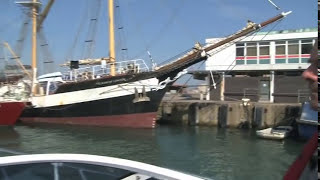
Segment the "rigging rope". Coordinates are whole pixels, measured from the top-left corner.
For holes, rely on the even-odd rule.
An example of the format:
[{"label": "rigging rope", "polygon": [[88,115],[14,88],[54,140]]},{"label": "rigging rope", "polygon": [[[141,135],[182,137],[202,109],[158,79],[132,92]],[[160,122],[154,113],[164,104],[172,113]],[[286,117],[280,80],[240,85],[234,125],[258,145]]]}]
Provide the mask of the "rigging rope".
[{"label": "rigging rope", "polygon": [[128,59],[128,50],[126,46],[127,46],[125,34],[125,27],[124,27],[122,18],[121,14],[121,9],[119,0],[117,0],[116,3],[115,15],[116,21],[115,20],[118,35],[118,39],[119,43],[116,43],[116,50],[117,48],[120,52],[122,60]]},{"label": "rigging rope", "polygon": [[141,55],[146,53],[146,50],[148,50],[150,50],[152,46],[153,46],[159,42],[163,35],[166,31],[168,28],[169,30],[168,26],[171,25],[178,15],[185,4],[186,1],[185,0],[181,0],[183,1],[179,3],[179,6],[173,9],[169,19],[159,31],[153,39],[149,41],[146,45],[146,48],[147,49],[142,51],[135,56],[134,55],[134,59],[140,57]]},{"label": "rigging rope", "polygon": [[86,38],[85,43],[84,51],[81,52],[85,53],[82,55],[82,58],[86,59],[92,57],[92,54],[94,50],[95,40],[96,36],[97,28],[98,21],[101,8],[101,0],[96,0],[95,3],[92,3],[92,6],[95,6],[89,9],[92,9],[92,14],[90,18],[89,27]]},{"label": "rigging rope", "polygon": [[[229,74],[233,69],[236,65],[234,65],[236,60],[233,60],[233,61],[229,66],[227,69],[227,72],[226,70],[225,75]],[[279,22],[275,24],[266,34],[269,34],[282,20],[279,20],[281,21],[277,21]],[[221,83],[222,79],[220,78],[216,84],[217,85]],[[261,31],[263,28],[259,29],[255,34],[254,32],[254,37],[257,33],[257,32]],[[235,99],[227,96],[224,96],[226,98],[233,99]],[[267,35],[263,36],[261,40],[260,41],[264,39],[266,36]],[[243,38],[241,39],[243,39],[249,36],[248,34],[247,36],[246,36]],[[251,41],[253,39],[252,37]],[[231,69],[228,68],[231,67]]]},{"label": "rigging rope", "polygon": [[40,51],[42,54],[42,73],[44,74],[52,72],[55,70],[54,58],[53,58],[52,54],[49,49],[49,45],[47,40],[43,31],[43,27],[41,27],[40,31],[39,29],[38,37],[40,41],[40,46],[42,50]]},{"label": "rigging rope", "polygon": [[84,28],[83,28],[85,24],[86,19],[87,19],[89,12],[89,1],[86,1],[86,6],[85,4],[84,9],[85,13],[83,13],[82,19],[80,24],[79,25],[78,30],[76,34],[75,38],[72,45],[69,50],[68,50],[66,55],[65,58],[66,61],[71,60],[73,60],[75,58],[74,55],[74,50],[75,50],[78,43],[78,42],[80,35]]},{"label": "rigging rope", "polygon": [[[190,39],[194,42],[197,42],[197,38],[195,38],[194,34],[196,33],[192,33],[190,30],[191,28],[187,26],[182,22],[184,21],[176,21],[174,22],[179,22],[181,27],[181,29],[180,27],[181,31],[183,31],[187,34],[189,39]],[[167,8],[171,6],[168,5],[165,5],[164,2],[165,1],[159,1],[161,2],[161,6],[164,10],[166,7],[169,11],[171,9]]]},{"label": "rigging rope", "polygon": [[19,34],[19,39],[18,39],[16,44],[15,45],[14,50],[19,58],[20,56],[21,58],[21,53],[22,53],[25,42],[25,40],[29,31],[29,28],[28,28],[30,20],[29,16],[25,14],[24,17],[24,21],[22,22],[24,22],[21,26]]},{"label": "rigging rope", "polygon": [[[246,38],[253,34],[253,33],[251,33],[244,36],[233,41],[231,41],[231,43],[226,44],[218,48],[218,50],[212,51],[206,55],[208,55],[211,56],[216,53],[221,51],[221,50],[226,48],[227,47],[232,46],[230,45],[237,43],[235,42],[241,41],[241,40]],[[234,61],[229,65],[225,74],[226,75],[230,73],[236,65],[234,65],[234,64],[236,60],[232,60]],[[264,35],[260,41],[264,39],[268,33],[269,34],[282,20],[280,20],[266,33],[265,37]],[[178,91],[178,92],[191,80],[192,76],[191,75],[188,79]],[[222,79],[220,77],[219,79],[216,83],[216,85],[219,85],[222,81]],[[177,97],[178,94],[177,94],[171,98],[170,101],[173,101],[175,97]],[[254,33],[254,35],[255,35],[264,28],[260,28],[257,32]],[[205,61],[203,61],[199,67],[198,68],[199,70],[201,66],[202,66]],[[233,99],[235,99],[230,97],[224,96],[226,98]],[[232,67],[231,68],[231,69],[228,68]],[[235,51],[234,49],[233,52]]]},{"label": "rigging rope", "polygon": [[[146,22],[152,21],[153,18],[156,17],[155,13],[159,11],[155,10],[151,11],[155,14],[152,14],[144,16],[145,17],[147,17],[143,20],[139,21],[137,19],[136,13],[131,13],[129,5],[130,3],[130,1],[124,1],[127,2],[127,9],[129,16],[130,14],[131,20],[131,21],[135,22],[133,23],[135,26],[135,30],[134,28],[133,32],[136,32],[140,38],[139,40],[142,41],[145,47],[145,50],[143,50],[144,53],[150,50],[147,47],[147,43],[144,37],[145,37],[143,31],[142,33],[142,28]],[[135,55],[133,59],[135,59],[135,58],[140,56],[136,55]],[[137,54],[142,54],[141,52]],[[155,7],[160,7],[158,6],[157,6]],[[136,23],[139,22],[141,23]]]}]

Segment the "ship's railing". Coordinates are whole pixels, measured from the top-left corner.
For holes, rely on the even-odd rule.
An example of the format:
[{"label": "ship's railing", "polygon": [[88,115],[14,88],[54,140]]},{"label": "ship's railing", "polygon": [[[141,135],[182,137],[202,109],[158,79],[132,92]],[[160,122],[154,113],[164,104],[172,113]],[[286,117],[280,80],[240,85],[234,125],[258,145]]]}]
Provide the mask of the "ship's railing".
[{"label": "ship's railing", "polygon": [[[110,75],[111,66],[110,62],[105,64],[97,65],[91,65],[89,66],[76,69],[69,70],[63,73],[63,80],[68,81],[79,81],[83,80],[100,78],[101,77]],[[115,66],[116,74],[121,74],[136,73],[146,72],[150,71],[144,60],[140,59],[134,59],[136,60],[131,60],[125,61],[115,62]]]}]

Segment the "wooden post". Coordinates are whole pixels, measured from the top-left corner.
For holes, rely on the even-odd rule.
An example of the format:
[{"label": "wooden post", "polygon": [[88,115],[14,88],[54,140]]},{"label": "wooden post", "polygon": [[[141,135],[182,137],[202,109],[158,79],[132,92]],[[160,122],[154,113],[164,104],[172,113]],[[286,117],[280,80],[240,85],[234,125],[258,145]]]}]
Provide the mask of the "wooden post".
[{"label": "wooden post", "polygon": [[225,88],[225,72],[222,72],[221,88],[220,91],[220,100],[223,101],[225,100],[224,96]]}]

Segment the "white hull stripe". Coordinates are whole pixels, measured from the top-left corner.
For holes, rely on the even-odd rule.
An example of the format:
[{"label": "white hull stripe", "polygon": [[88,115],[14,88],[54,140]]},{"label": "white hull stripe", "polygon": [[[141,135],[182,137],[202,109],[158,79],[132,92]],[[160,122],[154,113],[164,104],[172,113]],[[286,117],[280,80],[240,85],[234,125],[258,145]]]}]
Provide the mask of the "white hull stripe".
[{"label": "white hull stripe", "polygon": [[135,88],[141,93],[144,85],[145,87],[145,91],[148,92],[157,88],[159,81],[156,77],[144,80],[138,81],[109,86],[76,91],[56,94],[44,96],[40,96],[32,97],[32,103],[36,108],[45,107],[49,107],[61,105],[66,105],[84,102],[86,102],[105,99],[123,96],[131,95],[135,93]]}]

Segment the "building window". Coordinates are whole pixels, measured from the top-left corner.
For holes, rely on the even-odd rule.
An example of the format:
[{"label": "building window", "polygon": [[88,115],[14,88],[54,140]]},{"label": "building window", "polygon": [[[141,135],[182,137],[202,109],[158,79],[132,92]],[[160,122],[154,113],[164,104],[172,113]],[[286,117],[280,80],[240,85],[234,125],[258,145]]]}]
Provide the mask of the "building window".
[{"label": "building window", "polygon": [[255,43],[246,43],[246,48],[247,52],[246,56],[257,56],[257,44]]},{"label": "building window", "polygon": [[259,49],[260,53],[259,55],[261,56],[264,55],[270,55],[270,48],[268,44],[268,46],[262,45],[261,44]]},{"label": "building window", "polygon": [[275,42],[276,46],[276,58],[275,63],[278,64],[286,63],[286,41],[277,41]]},{"label": "building window", "polygon": [[296,41],[288,41],[288,55],[298,55],[299,53],[299,41],[295,40]]},{"label": "building window", "polygon": [[313,46],[312,44],[301,44],[301,54],[310,54]]},{"label": "building window", "polygon": [[310,54],[313,47],[313,40],[301,40],[301,63],[308,63],[308,59],[310,58]]},{"label": "building window", "polygon": [[254,42],[248,42],[246,43],[242,43],[236,44],[236,63],[237,65],[242,64],[270,64],[270,42],[258,42],[260,43]]},{"label": "building window", "polygon": [[270,42],[259,42],[259,64],[270,64]]},{"label": "building window", "polygon": [[244,56],[244,49],[242,46],[241,48],[237,48],[236,51],[236,56]]},{"label": "building window", "polygon": [[290,40],[292,41],[288,41],[288,63],[299,63],[299,40]]},{"label": "building window", "polygon": [[243,51],[245,51],[245,47],[244,43],[238,43],[240,44],[236,44],[236,65],[243,64],[245,64],[244,60],[244,56],[245,52]]},{"label": "building window", "polygon": [[257,56],[257,47],[247,47],[247,56]]},{"label": "building window", "polygon": [[[297,39],[293,40],[275,40],[275,64],[298,63],[308,63],[308,59],[310,58],[310,53],[314,43],[315,39],[302,39],[298,40]],[[236,44],[236,64],[270,64],[271,59],[270,48],[270,42],[266,42],[260,41],[262,42],[252,42],[240,43]]]},{"label": "building window", "polygon": [[255,42],[251,42],[249,43],[250,42],[246,43],[246,64],[257,64],[257,43]]}]

